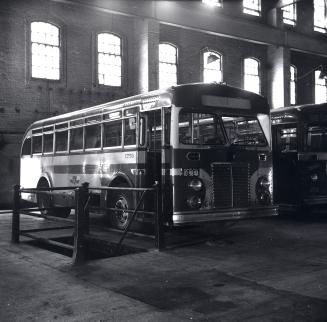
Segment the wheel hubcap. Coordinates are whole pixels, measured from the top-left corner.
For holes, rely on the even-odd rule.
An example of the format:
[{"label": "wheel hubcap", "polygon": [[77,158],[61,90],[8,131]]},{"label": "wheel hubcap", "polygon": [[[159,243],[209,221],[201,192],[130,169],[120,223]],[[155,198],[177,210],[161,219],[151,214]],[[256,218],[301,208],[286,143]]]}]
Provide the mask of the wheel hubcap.
[{"label": "wheel hubcap", "polygon": [[128,210],[128,205],[127,201],[124,197],[120,197],[117,201],[115,205],[115,208],[121,210],[121,211],[116,211],[116,217],[119,223],[122,225],[126,224],[126,223],[128,220],[128,215],[129,215],[127,211],[123,211],[124,210]]}]

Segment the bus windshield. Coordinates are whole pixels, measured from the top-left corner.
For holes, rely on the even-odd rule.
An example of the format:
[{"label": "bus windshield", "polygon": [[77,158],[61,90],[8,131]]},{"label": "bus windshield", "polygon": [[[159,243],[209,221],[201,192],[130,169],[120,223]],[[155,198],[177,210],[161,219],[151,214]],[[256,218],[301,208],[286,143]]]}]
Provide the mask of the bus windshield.
[{"label": "bus windshield", "polygon": [[217,115],[208,113],[191,112],[187,111],[181,111],[179,115],[179,142],[185,144],[215,145],[221,145],[225,143],[225,139],[223,133],[222,128]]},{"label": "bus windshield", "polygon": [[321,126],[309,126],[308,128],[307,147],[308,151],[314,152],[321,151],[326,151],[327,149],[327,128],[326,124]]},{"label": "bus windshield", "polygon": [[233,117],[227,116],[223,116],[222,119],[226,132],[229,142],[233,145],[241,145],[262,146],[267,146],[267,141],[257,118],[253,116],[239,117],[241,116]]}]

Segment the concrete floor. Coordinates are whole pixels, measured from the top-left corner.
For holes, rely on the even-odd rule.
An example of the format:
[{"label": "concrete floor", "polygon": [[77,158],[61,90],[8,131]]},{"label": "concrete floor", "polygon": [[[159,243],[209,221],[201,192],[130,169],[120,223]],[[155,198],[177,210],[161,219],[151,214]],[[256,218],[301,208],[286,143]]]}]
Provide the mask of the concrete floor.
[{"label": "concrete floor", "polygon": [[9,214],[0,214],[0,321],[168,321],[327,321],[327,220],[297,221],[280,218],[240,222],[214,240],[202,244],[161,252],[153,251],[118,257],[90,261],[79,267],[71,267],[71,258],[23,243],[16,245],[10,244],[11,221]]}]

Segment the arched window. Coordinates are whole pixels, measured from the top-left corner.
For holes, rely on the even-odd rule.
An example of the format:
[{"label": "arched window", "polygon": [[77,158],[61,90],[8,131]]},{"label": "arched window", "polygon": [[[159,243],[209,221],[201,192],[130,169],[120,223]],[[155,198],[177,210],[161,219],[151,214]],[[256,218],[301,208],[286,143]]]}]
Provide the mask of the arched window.
[{"label": "arched window", "polygon": [[297,70],[295,66],[293,65],[291,65],[290,68],[290,104],[295,105],[296,103],[296,84]]},{"label": "arched window", "polygon": [[244,85],[244,89],[255,93],[260,94],[260,77],[259,62],[257,59],[253,58],[245,58],[244,61],[244,73],[243,77]]},{"label": "arched window", "polygon": [[164,88],[172,86],[177,84],[177,48],[171,44],[163,43],[159,45],[159,88]]},{"label": "arched window", "polygon": [[52,24],[44,22],[31,22],[31,76],[36,78],[40,78],[56,80],[60,80],[60,37],[59,28]]},{"label": "arched window", "polygon": [[109,33],[101,33],[97,35],[97,63],[98,83],[102,85],[115,86],[121,86],[122,82],[122,61],[121,38],[113,34]]},{"label": "arched window", "polygon": [[327,102],[327,80],[324,78],[320,78],[321,72],[320,70],[316,70],[315,73],[315,103],[317,104]]},{"label": "arched window", "polygon": [[216,52],[212,51],[207,51],[203,53],[203,82],[221,82],[222,80],[222,55]]}]

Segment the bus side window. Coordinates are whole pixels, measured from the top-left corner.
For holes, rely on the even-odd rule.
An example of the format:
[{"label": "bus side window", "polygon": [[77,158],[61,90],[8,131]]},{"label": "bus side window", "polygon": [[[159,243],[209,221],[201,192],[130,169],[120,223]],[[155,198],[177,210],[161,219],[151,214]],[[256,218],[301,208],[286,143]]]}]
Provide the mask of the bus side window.
[{"label": "bus side window", "polygon": [[38,153],[42,153],[42,135],[37,135],[39,136],[33,136],[32,153],[34,154]]},{"label": "bus side window", "polygon": [[44,139],[44,143],[43,152],[45,153],[49,153],[53,152],[53,133],[49,134],[44,134],[43,141]]},{"label": "bus side window", "polygon": [[62,152],[67,151],[68,131],[66,130],[64,131],[56,132],[56,146],[55,151],[58,152]]},{"label": "bus side window", "polygon": [[106,147],[119,147],[121,146],[122,138],[122,122],[123,121],[119,120],[117,121],[113,121],[108,123],[104,123],[104,129],[103,146]]},{"label": "bus side window", "polygon": [[31,138],[26,138],[24,141],[22,151],[22,155],[30,155],[31,153]]},{"label": "bus side window", "polygon": [[136,143],[136,119],[134,116],[133,118],[125,119],[124,122],[125,129],[124,138],[124,145],[135,145]]},{"label": "bus side window", "polygon": [[70,150],[78,150],[83,149],[83,127],[78,127],[80,128],[72,128],[70,131]]},{"label": "bus side window", "polygon": [[101,124],[97,124],[93,125],[90,125],[85,127],[85,149],[98,148],[102,147],[101,146]]}]

